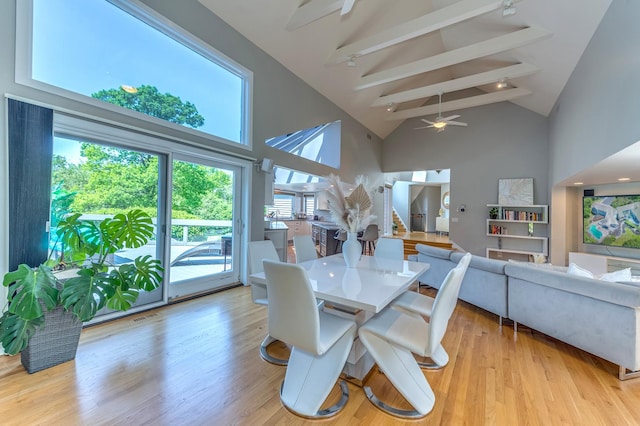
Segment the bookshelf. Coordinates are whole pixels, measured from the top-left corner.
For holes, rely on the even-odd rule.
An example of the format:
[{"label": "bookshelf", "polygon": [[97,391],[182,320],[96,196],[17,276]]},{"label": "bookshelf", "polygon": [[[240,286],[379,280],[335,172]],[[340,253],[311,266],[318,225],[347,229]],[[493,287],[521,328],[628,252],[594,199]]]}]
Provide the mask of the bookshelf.
[{"label": "bookshelf", "polygon": [[494,239],[494,243],[486,249],[486,257],[491,258],[505,260],[533,261],[533,255],[539,255],[548,256],[548,239],[547,235],[548,217],[548,205],[509,205],[487,204],[486,235]]}]

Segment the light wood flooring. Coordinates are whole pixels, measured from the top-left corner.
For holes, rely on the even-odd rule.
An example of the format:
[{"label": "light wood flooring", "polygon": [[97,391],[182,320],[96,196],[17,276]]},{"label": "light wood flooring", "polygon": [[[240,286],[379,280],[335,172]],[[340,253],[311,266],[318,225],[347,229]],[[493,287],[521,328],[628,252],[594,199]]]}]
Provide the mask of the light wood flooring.
[{"label": "light wood flooring", "polygon": [[[266,332],[266,308],[252,304],[248,287],[237,288],[83,329],[76,360],[30,375],[21,367],[19,357],[0,357],[0,425],[208,425],[311,424],[287,411],[279,402],[278,391],[286,369],[266,363],[258,356],[258,347]],[[424,372],[436,395],[435,408],[419,424],[432,425],[640,425],[640,379],[622,382],[617,379],[617,367],[612,364],[524,327],[514,336],[512,326],[499,327],[496,316],[460,301],[450,322],[443,344],[450,356],[450,363],[442,370]],[[351,397],[344,411],[324,424],[377,425],[404,423],[381,412],[371,405],[360,388],[349,383]],[[402,406],[408,406],[381,373],[376,370],[367,382],[384,401]],[[433,295],[434,290],[422,288],[423,292]]]}]

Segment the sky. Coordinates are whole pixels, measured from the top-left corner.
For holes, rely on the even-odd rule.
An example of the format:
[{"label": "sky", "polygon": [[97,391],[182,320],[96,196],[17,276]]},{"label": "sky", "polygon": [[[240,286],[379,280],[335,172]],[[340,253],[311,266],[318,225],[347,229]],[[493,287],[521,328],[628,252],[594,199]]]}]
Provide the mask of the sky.
[{"label": "sky", "polygon": [[156,86],[160,93],[170,93],[194,104],[199,112],[205,119],[205,124],[198,129],[239,143],[241,123],[242,82],[240,78],[147,25],[140,25],[140,21],[104,0],[34,0],[33,78],[57,86],[89,96],[99,90],[117,88],[123,85],[137,87],[144,84]]}]

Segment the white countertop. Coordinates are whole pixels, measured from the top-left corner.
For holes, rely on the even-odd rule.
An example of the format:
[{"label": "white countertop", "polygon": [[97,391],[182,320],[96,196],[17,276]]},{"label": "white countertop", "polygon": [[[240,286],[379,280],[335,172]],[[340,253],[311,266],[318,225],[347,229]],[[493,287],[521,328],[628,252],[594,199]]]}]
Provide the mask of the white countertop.
[{"label": "white countertop", "polygon": [[265,221],[265,230],[288,230],[288,226],[282,221],[281,220],[275,221]]}]

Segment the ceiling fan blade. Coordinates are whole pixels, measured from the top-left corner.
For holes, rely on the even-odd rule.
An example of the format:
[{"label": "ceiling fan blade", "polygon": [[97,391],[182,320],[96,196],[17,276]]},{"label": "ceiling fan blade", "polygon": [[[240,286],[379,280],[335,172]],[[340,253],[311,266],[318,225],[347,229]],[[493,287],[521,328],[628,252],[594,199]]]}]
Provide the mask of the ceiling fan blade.
[{"label": "ceiling fan blade", "polygon": [[450,121],[446,123],[449,125],[464,126],[468,126],[468,124],[463,122]]},{"label": "ceiling fan blade", "polygon": [[431,125],[432,125],[435,123],[426,119],[422,119],[420,120]]},{"label": "ceiling fan blade", "polygon": [[435,126],[431,125],[430,126],[426,126],[415,128],[413,129],[416,130],[429,128],[433,128]]},{"label": "ceiling fan blade", "polygon": [[453,120],[460,117],[460,115],[452,115],[452,116],[441,118],[441,121],[446,121]]},{"label": "ceiling fan blade", "polygon": [[345,15],[349,13],[353,7],[355,2],[355,0],[345,0],[340,14],[343,15]]}]

